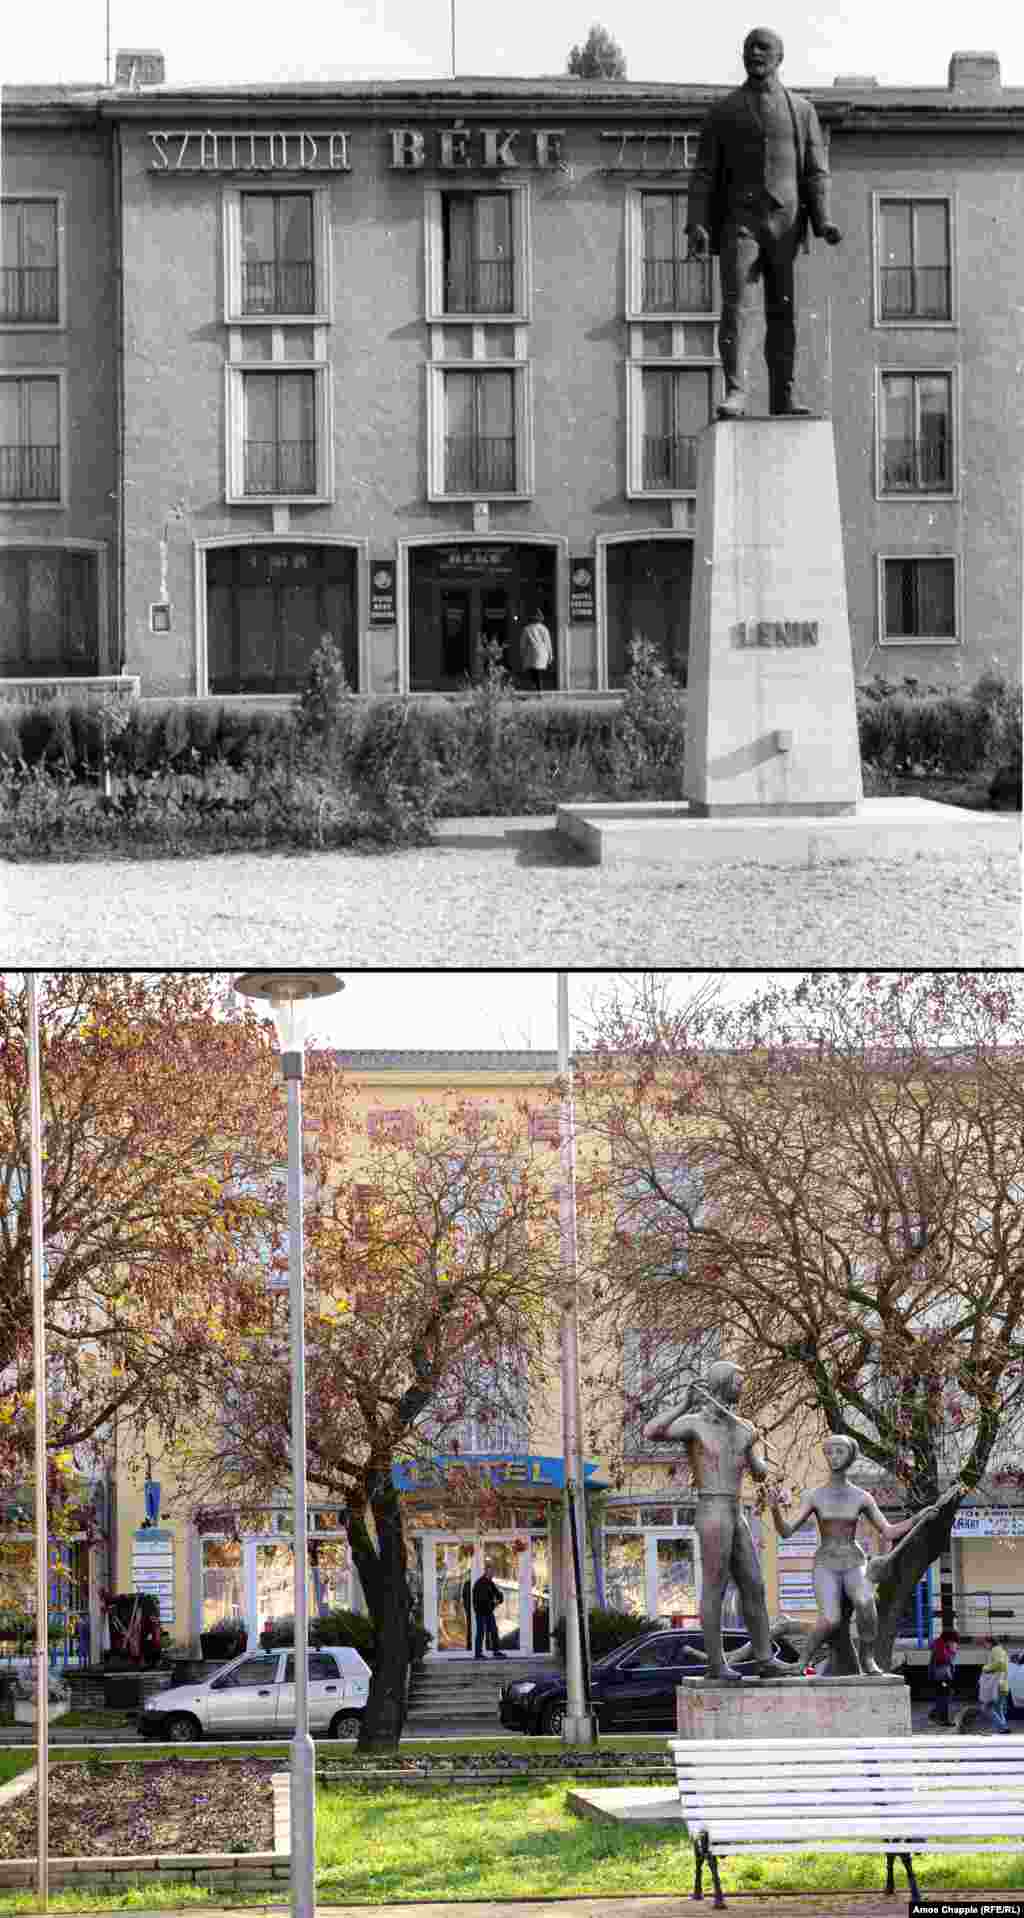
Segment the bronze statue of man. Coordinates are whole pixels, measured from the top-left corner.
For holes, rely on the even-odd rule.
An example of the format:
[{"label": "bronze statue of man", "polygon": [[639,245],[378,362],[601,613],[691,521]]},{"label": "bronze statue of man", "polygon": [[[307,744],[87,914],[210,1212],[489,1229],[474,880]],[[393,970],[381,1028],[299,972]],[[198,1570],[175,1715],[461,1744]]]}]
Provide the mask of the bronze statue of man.
[{"label": "bronze statue of man", "polygon": [[709,250],[719,254],[722,307],[718,341],[726,388],[717,416],[736,419],[747,411],[746,383],[754,328],[758,318],[758,280],[763,281],[766,332],[764,350],[769,373],[771,415],[806,415],[809,410],[794,397],[795,333],[794,266],[797,249],[807,245],[807,229],[833,246],[842,238],[829,213],[829,174],[819,120],[811,102],[783,87],[777,77],[784,46],[774,30],[758,27],[748,33],[742,50],[747,82],[710,108],[702,128],[689,193],[687,231],[693,256],[703,259]]},{"label": "bronze statue of man", "polygon": [[706,1390],[689,1388],[683,1401],[656,1415],[643,1429],[646,1439],[679,1439],[685,1448],[697,1493],[696,1529],[701,1551],[701,1616],[709,1680],[739,1680],[741,1676],[724,1658],[721,1617],[724,1592],[730,1575],[736,1584],[758,1676],[794,1676],[795,1668],[773,1658],[764,1583],[748,1523],[739,1503],[744,1471],[759,1481],[767,1476],[768,1466],[757,1445],[756,1427],[731,1411],[742,1390],[743,1376],[739,1366],[721,1360],[709,1367]]}]

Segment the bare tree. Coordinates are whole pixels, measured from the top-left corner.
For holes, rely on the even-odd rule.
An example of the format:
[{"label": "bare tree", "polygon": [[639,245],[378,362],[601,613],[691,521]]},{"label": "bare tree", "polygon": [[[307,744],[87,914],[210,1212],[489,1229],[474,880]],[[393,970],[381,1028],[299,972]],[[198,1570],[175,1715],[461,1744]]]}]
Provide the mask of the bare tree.
[{"label": "bare tree", "polygon": [[590,28],[584,45],[574,45],[567,56],[566,74],[586,79],[604,78],[623,79],[627,77],[626,60],[621,48],[608,31],[596,22]]},{"label": "bare tree", "polygon": [[[662,1368],[657,1396],[668,1397],[701,1343],[716,1336],[748,1374],[748,1402],[775,1440],[803,1448],[826,1431],[849,1434],[880,1475],[875,1490],[912,1508],[929,1505],[956,1483],[998,1494],[1023,1479],[1018,1446],[1024,1397],[1024,983],[1016,974],[820,974],[732,1009],[704,999],[678,1005],[655,975],[632,998],[620,992],[598,1015],[575,1076],[578,1120],[591,1152],[586,1197],[603,1302],[622,1340],[629,1333]],[[879,1655],[884,1663],[916,1582],[948,1545],[956,1500],[914,1534],[879,1584]]]}]

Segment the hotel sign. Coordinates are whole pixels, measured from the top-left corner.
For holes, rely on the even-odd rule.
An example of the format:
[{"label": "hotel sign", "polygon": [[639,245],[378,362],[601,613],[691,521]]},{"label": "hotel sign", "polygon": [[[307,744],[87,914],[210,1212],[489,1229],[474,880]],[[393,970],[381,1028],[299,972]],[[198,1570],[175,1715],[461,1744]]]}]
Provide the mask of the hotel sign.
[{"label": "hotel sign", "polygon": [[[349,130],[317,128],[246,128],[228,131],[206,127],[149,129],[151,152],[149,170],[161,173],[337,173],[351,171],[351,135]],[[390,169],[411,172],[427,168],[456,173],[470,168],[496,174],[515,169],[568,170],[563,147],[565,129],[456,125],[449,128],[394,127],[387,132]],[[601,171],[667,173],[685,171],[695,164],[697,132],[629,129],[599,131],[598,139],[615,147],[601,163]]]},{"label": "hotel sign", "polygon": [[[497,1487],[528,1489],[532,1487],[565,1488],[565,1463],[562,1457],[555,1456],[487,1454],[483,1455],[440,1455],[434,1460],[392,1466],[392,1482],[397,1490],[411,1490],[442,1484],[448,1468],[457,1468],[480,1476],[484,1483]],[[584,1462],[584,1480],[589,1481],[597,1469],[596,1461]]]}]

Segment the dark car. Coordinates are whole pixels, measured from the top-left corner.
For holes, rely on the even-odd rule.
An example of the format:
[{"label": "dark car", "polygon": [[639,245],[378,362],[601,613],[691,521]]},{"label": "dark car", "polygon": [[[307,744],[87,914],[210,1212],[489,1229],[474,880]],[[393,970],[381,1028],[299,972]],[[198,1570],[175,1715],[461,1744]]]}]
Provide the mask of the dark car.
[{"label": "dark car", "polygon": [[[676,1688],[684,1677],[697,1677],[704,1671],[703,1636],[699,1630],[660,1631],[620,1646],[592,1664],[590,1689],[591,1703],[602,1730],[638,1731],[676,1728]],[[531,1733],[560,1734],[566,1705],[566,1684],[563,1674],[546,1673],[535,1680],[519,1679],[503,1687],[499,1696],[499,1719],[506,1728]],[[737,1630],[722,1633],[727,1657],[748,1642],[748,1634]],[[774,1644],[775,1655],[788,1663],[796,1663],[796,1655],[788,1645]],[[750,1659],[736,1669],[752,1677],[754,1664]]]}]

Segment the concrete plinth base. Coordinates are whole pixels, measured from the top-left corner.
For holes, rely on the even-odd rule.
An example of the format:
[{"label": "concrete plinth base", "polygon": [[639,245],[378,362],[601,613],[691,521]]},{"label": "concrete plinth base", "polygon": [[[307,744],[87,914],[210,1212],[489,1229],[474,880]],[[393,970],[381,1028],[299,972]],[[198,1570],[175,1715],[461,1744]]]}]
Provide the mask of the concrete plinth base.
[{"label": "concrete plinth base", "polygon": [[771,1679],[718,1684],[699,1679],[683,1681],[677,1689],[677,1730],[680,1738],[707,1739],[821,1738],[898,1737],[911,1735],[910,1691],[902,1677],[892,1675],[882,1678]]},{"label": "concrete plinth base", "polygon": [[881,798],[862,801],[855,814],[817,816],[811,807],[804,813],[776,816],[698,817],[687,802],[561,805],[557,813],[557,831],[582,849],[591,863],[601,865],[638,862],[674,867],[690,864],[754,863],[763,866],[815,866],[832,861],[957,857],[972,858],[999,851],[1020,851],[1021,825],[1018,815],[977,812],[914,798]]},{"label": "concrete plinth base", "polygon": [[684,793],[712,816],[733,811],[855,810],[862,792],[833,429],[828,420],[774,418],[719,422],[702,432],[699,443],[698,510],[691,611]]}]

